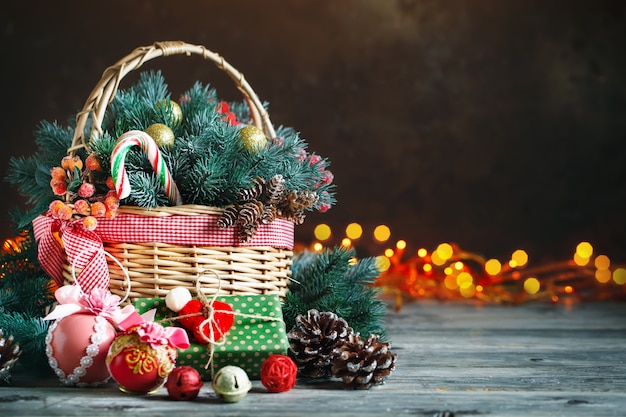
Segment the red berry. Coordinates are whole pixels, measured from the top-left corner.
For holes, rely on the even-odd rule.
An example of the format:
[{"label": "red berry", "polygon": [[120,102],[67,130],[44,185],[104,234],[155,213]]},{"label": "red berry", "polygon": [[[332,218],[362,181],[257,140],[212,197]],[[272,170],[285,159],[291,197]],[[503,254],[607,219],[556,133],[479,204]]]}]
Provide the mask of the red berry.
[{"label": "red berry", "polygon": [[51,175],[53,180],[64,181],[65,181],[66,177],[66,170],[61,167],[53,167],[51,170]]},{"label": "red berry", "polygon": [[94,195],[95,191],[95,187],[93,184],[89,183],[84,183],[79,187],[78,194],[79,196],[83,198],[88,198]]},{"label": "red berry", "polygon": [[107,196],[104,201],[105,206],[107,210],[115,210],[119,208],[119,199],[115,196],[107,195]]},{"label": "red berry", "polygon": [[62,208],[61,206],[57,212],[57,217],[61,220],[68,220],[72,217],[73,213],[72,207],[65,205],[64,204]]},{"label": "red berry", "polygon": [[68,170],[70,169],[72,162],[72,157],[68,155],[63,157],[61,163],[63,169]]},{"label": "red berry", "polygon": [[323,203],[319,205],[318,210],[319,212],[324,213],[328,211],[331,207],[330,204],[326,203]]},{"label": "red berry", "polygon": [[82,222],[85,229],[90,230],[94,230],[97,226],[97,219],[92,216],[88,216],[83,218]]},{"label": "red berry", "polygon": [[101,171],[102,169],[100,162],[94,153],[92,153],[86,158],[85,163],[86,168],[93,171]]},{"label": "red berry", "polygon": [[76,166],[81,171],[83,167],[83,163],[80,157],[76,155],[77,156],[70,157],[72,156],[67,156],[63,157],[62,162],[62,167],[67,170],[73,171]]},{"label": "red berry", "polygon": [[74,210],[77,214],[82,215],[89,215],[91,212],[90,204],[85,200],[80,199],[74,202]]},{"label": "red berry", "polygon": [[60,196],[64,195],[67,191],[67,185],[63,182],[57,182],[53,184],[52,185],[52,190],[55,195],[59,195]]},{"label": "red berry", "polygon": [[58,215],[58,210],[66,205],[61,201],[59,200],[55,200],[50,203],[49,208],[50,212],[54,215]]},{"label": "red berry", "polygon": [[106,180],[106,185],[109,190],[115,190],[115,184],[113,179],[110,175]]},{"label": "red berry", "polygon": [[91,205],[91,215],[97,217],[104,217],[106,212],[106,206],[101,202],[96,202]]}]

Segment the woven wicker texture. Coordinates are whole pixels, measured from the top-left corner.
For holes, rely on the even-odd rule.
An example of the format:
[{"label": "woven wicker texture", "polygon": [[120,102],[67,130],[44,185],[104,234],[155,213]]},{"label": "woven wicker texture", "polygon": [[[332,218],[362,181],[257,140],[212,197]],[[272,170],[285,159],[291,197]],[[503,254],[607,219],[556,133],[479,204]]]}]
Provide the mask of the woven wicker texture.
[{"label": "woven wicker texture", "polygon": [[[214,246],[178,245],[159,242],[108,242],[103,239],[104,249],[113,256],[123,265],[130,280],[130,293],[126,275],[114,261],[109,261],[110,291],[122,297],[129,295],[128,301],[144,297],[164,297],[172,288],[180,286],[188,288],[192,293],[196,291],[196,282],[200,280],[202,293],[210,295],[217,293],[225,295],[250,294],[277,294],[285,296],[293,253],[290,248],[267,246]],[[275,138],[275,132],[267,112],[243,75],[229,64],[218,54],[200,45],[194,45],[178,41],[169,41],[138,48],[104,71],[102,77],[90,94],[83,108],[77,115],[77,126],[68,154],[72,155],[81,148],[88,148],[88,139],[85,134],[88,118],[92,120],[90,135],[99,135],[102,131],[101,124],[108,105],[115,95],[124,76],[140,67],[146,62],[155,58],[176,55],[199,55],[213,63],[229,76],[248,104],[254,124],[263,130],[269,138]],[[148,208],[121,206],[118,212],[135,215],[141,218],[176,216],[212,216],[218,219],[223,210],[219,208],[194,205]],[[64,266],[65,282],[72,282],[72,267],[68,264]]]}]

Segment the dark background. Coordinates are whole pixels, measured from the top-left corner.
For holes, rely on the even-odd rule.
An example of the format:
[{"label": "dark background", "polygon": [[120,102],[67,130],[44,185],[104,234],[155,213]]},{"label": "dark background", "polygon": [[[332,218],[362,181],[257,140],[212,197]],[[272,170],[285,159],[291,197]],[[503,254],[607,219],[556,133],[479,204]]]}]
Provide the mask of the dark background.
[{"label": "dark background", "polygon": [[[9,157],[34,153],[33,131],[41,120],[65,122],[79,110],[105,68],[139,46],[162,40],[182,40],[203,45],[219,53],[244,74],[262,100],[270,101],[270,114],[275,125],[294,126],[309,143],[311,149],[330,159],[338,188],[338,205],[325,214],[310,215],[297,230],[297,240],[310,242],[314,225],[323,221],[333,226],[339,241],[348,222],[361,222],[366,234],[357,247],[362,255],[374,254],[383,248],[369,243],[372,227],[383,222],[391,227],[393,240],[407,239],[410,249],[449,241],[489,257],[507,257],[514,249],[525,248],[533,259],[568,258],[580,240],[590,240],[598,251],[615,258],[626,258],[625,184],[626,174],[626,1],[545,1],[515,0],[435,1],[431,0],[145,1],[34,1],[4,2],[0,8],[2,52],[2,147],[0,162],[4,177]],[[197,80],[213,84],[224,99],[239,99],[229,80],[207,62],[163,57],[145,68],[162,68],[175,98]],[[22,203],[16,191],[3,182],[0,211]],[[2,220],[0,233],[10,237],[9,222]]]}]

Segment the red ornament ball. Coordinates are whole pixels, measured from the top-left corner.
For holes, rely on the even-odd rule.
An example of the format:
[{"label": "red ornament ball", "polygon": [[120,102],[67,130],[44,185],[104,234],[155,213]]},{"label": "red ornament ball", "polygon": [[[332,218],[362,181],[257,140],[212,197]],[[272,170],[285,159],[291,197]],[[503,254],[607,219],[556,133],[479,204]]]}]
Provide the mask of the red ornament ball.
[{"label": "red ornament ball", "polygon": [[289,356],[283,355],[271,355],[262,363],[260,379],[263,385],[271,392],[284,392],[288,391],[295,386],[298,368],[294,361]]},{"label": "red ornament ball", "polygon": [[175,400],[187,401],[195,399],[203,385],[199,372],[195,369],[189,366],[178,366],[170,373],[165,384],[169,397]]}]

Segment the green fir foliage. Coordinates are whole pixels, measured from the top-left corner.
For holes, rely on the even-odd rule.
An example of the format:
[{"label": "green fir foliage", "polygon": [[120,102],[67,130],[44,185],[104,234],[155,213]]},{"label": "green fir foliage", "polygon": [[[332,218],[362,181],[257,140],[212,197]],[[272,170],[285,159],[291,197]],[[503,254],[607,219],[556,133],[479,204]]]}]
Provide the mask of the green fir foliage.
[{"label": "green fir foliage", "polygon": [[17,243],[17,249],[11,249],[5,248],[0,254],[0,326],[5,336],[12,335],[22,351],[18,364],[30,370],[49,370],[45,353],[45,339],[49,324],[42,319],[55,300],[50,284],[50,280],[41,269],[36,261],[37,255],[37,249],[32,235],[28,234],[22,239],[15,239]]},{"label": "green fir foliage", "polygon": [[35,141],[38,147],[38,152],[28,157],[15,157],[11,158],[5,179],[10,184],[14,186],[22,196],[26,197],[26,202],[28,209],[18,221],[18,228],[22,229],[28,226],[36,216],[46,211],[51,201],[58,197],[53,194],[50,184],[51,177],[50,172],[51,168],[59,165],[62,158],[67,154],[67,150],[71,145],[74,129],[70,127],[62,127],[56,122],[52,123],[43,121],[35,132]]},{"label": "green fir foliage", "polygon": [[[166,83],[160,72],[146,72],[141,74],[139,82],[130,89],[118,92],[111,105],[103,124],[104,135],[93,140],[90,146],[102,161],[103,168],[111,166],[109,156],[115,144],[116,138],[129,130],[144,130],[154,123],[161,123],[170,127],[177,138],[171,148],[163,147],[161,151],[185,203],[221,207],[237,203],[236,196],[239,190],[250,186],[258,176],[267,180],[277,174],[284,175],[286,191],[314,189],[321,198],[313,209],[334,204],[334,184],[323,183],[324,173],[329,164],[328,160],[320,157],[312,161],[306,151],[307,145],[293,129],[282,127],[276,128],[278,139],[259,151],[252,151],[244,147],[239,139],[238,131],[242,124],[249,123],[249,109],[244,101],[227,103],[227,107],[241,124],[231,124],[220,111],[222,107],[214,89],[196,82],[179,100],[183,115],[182,122],[173,118],[169,106],[158,104],[171,99]],[[134,177],[156,176],[144,154],[139,150],[133,150],[127,155],[125,164],[133,193],[140,193],[141,197],[129,197],[123,204],[137,205],[148,208],[167,204],[152,191],[148,191],[137,188],[152,186],[153,182],[144,178],[134,181]]]},{"label": "green fir foliage", "polygon": [[353,330],[363,335],[378,334],[381,338],[385,338],[385,330],[382,322],[386,312],[386,305],[378,296],[379,290],[372,285],[380,273],[374,258],[359,259],[356,263],[351,262],[357,256],[354,250],[336,246],[334,249],[326,249],[319,253],[306,251],[294,256],[292,268],[292,281],[284,301],[283,310],[284,319],[288,332],[295,324],[295,318],[300,314],[305,315],[308,310],[314,309],[333,312],[345,319]]}]

